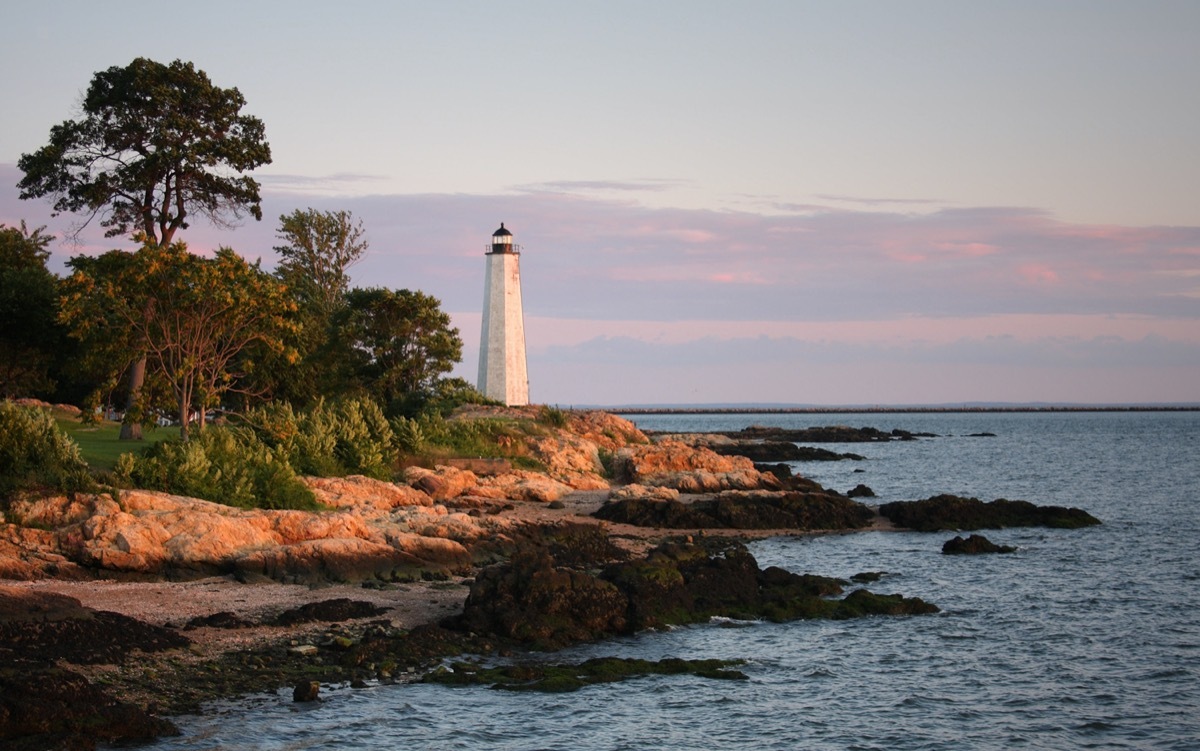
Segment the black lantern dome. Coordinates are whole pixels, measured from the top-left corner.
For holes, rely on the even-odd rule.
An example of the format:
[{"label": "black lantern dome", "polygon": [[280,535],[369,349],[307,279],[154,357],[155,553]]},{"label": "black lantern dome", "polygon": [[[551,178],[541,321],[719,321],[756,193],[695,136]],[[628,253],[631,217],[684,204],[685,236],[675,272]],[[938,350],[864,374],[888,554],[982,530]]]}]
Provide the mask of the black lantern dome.
[{"label": "black lantern dome", "polygon": [[513,253],[518,251],[517,247],[512,244],[512,233],[504,227],[503,221],[498,229],[493,232],[491,250],[492,253]]}]

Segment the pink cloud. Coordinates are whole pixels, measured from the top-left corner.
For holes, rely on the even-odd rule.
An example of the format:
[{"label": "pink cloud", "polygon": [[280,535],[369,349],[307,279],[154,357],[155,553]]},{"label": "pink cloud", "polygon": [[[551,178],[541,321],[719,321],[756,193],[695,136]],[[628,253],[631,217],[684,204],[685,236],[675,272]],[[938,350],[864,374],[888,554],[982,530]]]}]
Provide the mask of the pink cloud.
[{"label": "pink cloud", "polygon": [[1022,265],[1017,268],[1017,273],[1027,282],[1034,284],[1056,284],[1060,281],[1058,273],[1048,266],[1043,264],[1032,263]]},{"label": "pink cloud", "polygon": [[993,254],[1001,250],[997,245],[979,242],[944,242],[939,243],[935,246],[938,250],[947,252],[949,255],[965,257],[976,258]]}]

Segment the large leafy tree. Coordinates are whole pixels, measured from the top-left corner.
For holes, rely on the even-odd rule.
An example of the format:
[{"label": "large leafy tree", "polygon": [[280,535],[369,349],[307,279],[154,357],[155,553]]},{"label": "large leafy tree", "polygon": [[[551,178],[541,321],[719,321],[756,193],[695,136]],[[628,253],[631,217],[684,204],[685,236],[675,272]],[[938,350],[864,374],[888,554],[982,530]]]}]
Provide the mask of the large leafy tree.
[{"label": "large leafy tree", "polygon": [[349,284],[348,269],[361,259],[369,247],[362,224],[350,211],[321,211],[310,208],[281,216],[277,236],[281,243],[274,248],[280,258],[275,274],[288,285],[299,305],[298,315],[302,326],[295,346],[301,357],[295,366],[286,368],[277,363],[266,363],[254,373],[256,381],[275,396],[295,404],[305,404],[319,397],[340,394],[351,385],[344,360],[339,357],[343,350],[334,339],[331,328],[335,314],[345,306],[345,297]]},{"label": "large leafy tree", "polygon": [[44,227],[29,231],[23,221],[19,228],[0,224],[0,394],[4,397],[50,395],[55,385],[56,355],[64,349],[65,333],[57,321],[58,280],[45,266],[50,253],[46,248],[53,237],[44,233]]},{"label": "large leafy tree", "polygon": [[462,341],[448,314],[442,311],[438,299],[419,291],[371,288],[350,290],[346,296],[346,306],[338,315],[336,325],[338,340],[351,350],[348,354],[360,383],[382,404],[395,405],[409,394],[427,391],[462,358]]},{"label": "large leafy tree", "polygon": [[86,222],[98,217],[108,237],[140,232],[155,243],[170,244],[177,230],[186,228],[193,213],[224,227],[247,212],[261,220],[259,184],[245,173],[272,161],[261,119],[240,113],[246,101],[237,88],[219,88],[189,62],[177,61],[167,65],[140,57],[125,67],[115,66],[95,74],[83,100],[81,117],[52,127],[48,145],[19,158],[18,167],[26,174],[18,184],[21,199],[52,197],[56,211],[83,214]]},{"label": "large leafy tree", "polygon": [[[132,332],[148,351],[148,367],[168,385],[177,405],[184,441],[188,436],[192,415],[218,403],[223,394],[238,387],[240,374],[233,367],[252,348],[281,351],[295,327],[295,304],[283,283],[225,247],[210,259],[191,254],[182,242],[164,246],[149,241],[133,255],[115,251],[78,266],[66,284],[62,302],[62,317],[80,338],[103,338],[110,333],[117,336]],[[105,273],[89,273],[102,268]]]},{"label": "large leafy tree", "polygon": [[[245,173],[272,161],[261,119],[240,113],[246,101],[236,88],[219,88],[191,63],[177,60],[168,66],[142,57],[123,67],[115,66],[95,74],[83,100],[80,117],[52,127],[48,145],[20,157],[18,165],[25,175],[18,185],[21,199],[50,197],[56,212],[78,213],[84,218],[77,231],[96,218],[109,236],[136,234],[155,244],[170,245],[179,229],[187,229],[191,216],[200,216],[220,226],[228,226],[246,214],[262,219],[259,184]],[[140,356],[130,368],[130,406],[139,398],[146,362]],[[140,438],[140,425],[127,421],[121,437]]]},{"label": "large leafy tree", "polygon": [[361,260],[368,247],[361,219],[356,222],[351,212],[345,210],[325,212],[310,208],[281,216],[277,238],[284,243],[274,248],[281,258],[276,273],[293,288],[302,304],[326,321],[343,305],[349,282],[348,269]]}]

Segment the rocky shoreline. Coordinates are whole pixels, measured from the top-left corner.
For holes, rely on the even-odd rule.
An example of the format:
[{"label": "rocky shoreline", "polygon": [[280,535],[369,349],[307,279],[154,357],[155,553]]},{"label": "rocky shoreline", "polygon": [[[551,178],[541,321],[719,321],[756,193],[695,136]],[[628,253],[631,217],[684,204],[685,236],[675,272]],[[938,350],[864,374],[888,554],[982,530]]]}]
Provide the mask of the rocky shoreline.
[{"label": "rocky shoreline", "polygon": [[[648,437],[625,420],[601,412],[571,413],[568,424],[530,445],[543,471],[514,470],[508,463],[465,459],[407,468],[395,484],[359,477],[306,479],[327,510],[316,512],[247,510],[137,489],[89,496],[27,498],[11,504],[0,530],[0,666],[0,739],[7,748],[93,748],[95,743],[147,739],[173,731],[168,716],[199,710],[204,701],[294,686],[296,700],[312,699],[321,685],[411,681],[436,671],[446,658],[484,654],[511,655],[720,616],[753,619],[835,618],[936,612],[936,605],[909,598],[871,594],[867,572],[853,582],[759,566],[740,541],[779,534],[888,528],[918,518],[926,525],[937,509],[894,504],[890,519],[845,495],[761,465],[729,445],[722,436]],[[1005,501],[1004,515],[977,513],[968,519],[981,525],[1056,524],[1065,514]],[[972,498],[940,503],[958,514],[943,529],[963,528],[964,511],[990,507]],[[688,668],[675,665],[604,665],[602,676]],[[791,436],[742,436],[741,444],[790,443]],[[866,431],[862,440],[911,440],[916,438]],[[549,685],[575,685],[560,675]],[[846,428],[825,431],[843,440]]]}]

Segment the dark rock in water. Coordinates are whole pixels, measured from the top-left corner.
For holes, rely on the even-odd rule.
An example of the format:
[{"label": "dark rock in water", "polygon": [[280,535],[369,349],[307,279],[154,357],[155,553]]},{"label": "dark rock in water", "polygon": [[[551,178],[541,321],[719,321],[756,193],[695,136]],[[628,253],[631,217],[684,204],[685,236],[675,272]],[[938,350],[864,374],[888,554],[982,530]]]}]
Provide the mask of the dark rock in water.
[{"label": "dark rock in water", "polygon": [[752,426],[739,431],[720,434],[737,439],[751,438],[756,440],[801,443],[828,443],[875,442],[895,440],[910,440],[916,437],[915,434],[900,430],[894,430],[889,433],[870,427],[856,428],[841,426],[812,427],[803,429],[790,429],[775,427]]},{"label": "dark rock in water", "polygon": [[851,576],[851,581],[858,583],[871,583],[879,580],[888,572],[879,571],[874,572],[861,572]]},{"label": "dark rock in water", "polygon": [[513,691],[532,691],[558,693],[575,691],[589,685],[614,682],[645,675],[692,675],[710,679],[747,680],[748,676],[732,667],[744,664],[743,660],[688,660],[669,658],[657,661],[610,657],[591,659],[575,665],[522,664],[496,667],[484,667],[474,663],[456,662],[450,668],[442,667],[424,676],[422,682],[457,686],[490,684],[492,688]]},{"label": "dark rock in water", "polygon": [[781,480],[788,480],[792,478],[794,474],[790,466],[784,463],[769,464],[759,463],[755,463],[755,469],[764,473],[769,473]]},{"label": "dark rock in water", "polygon": [[845,494],[850,498],[867,497],[875,497],[876,495],[874,491],[869,487],[863,484],[859,484]]},{"label": "dark rock in water", "polygon": [[515,639],[539,648],[558,648],[572,643],[678,624],[703,622],[717,616],[746,620],[766,619],[779,621],[808,618],[842,619],[872,614],[911,614],[937,612],[937,607],[918,599],[875,595],[860,589],[841,600],[829,598],[841,594],[844,581],[820,576],[794,574],[775,567],[760,570],[755,559],[741,543],[713,539],[705,544],[664,543],[640,560],[612,564],[598,573],[563,568],[541,550],[515,556],[510,563],[485,569],[476,580],[461,614],[442,622],[448,628]]},{"label": "dark rock in water", "polygon": [[282,612],[270,622],[274,625],[286,626],[316,621],[329,622],[342,622],[350,619],[370,617],[386,613],[387,609],[365,601],[353,601],[347,598],[337,598],[308,604]]},{"label": "dark rock in water", "polygon": [[767,495],[746,494],[734,491],[720,494],[715,498],[686,503],[676,500],[627,499],[608,502],[593,514],[596,518],[638,526],[677,529],[793,529],[814,530],[857,529],[868,525],[873,515],[868,507],[832,493],[792,491]]},{"label": "dark rock in water", "polygon": [[317,681],[303,681],[295,686],[293,692],[293,702],[313,702],[319,700],[320,683]]},{"label": "dark rock in water", "polygon": [[1076,528],[1101,524],[1099,520],[1080,509],[1055,506],[1038,506],[1027,501],[999,499],[986,503],[978,499],[949,495],[940,495],[919,501],[886,503],[880,506],[879,513],[898,526],[920,531],[994,529],[1009,527],[1027,527]]},{"label": "dark rock in water", "polygon": [[820,448],[800,446],[788,441],[741,440],[732,444],[718,444],[711,447],[715,453],[728,456],[743,456],[757,462],[804,461],[836,461],[848,459],[863,460],[862,456],[851,453],[839,453]]},{"label": "dark rock in water", "polygon": [[996,437],[996,434],[989,432],[980,432],[976,433],[968,434],[964,437]]},{"label": "dark rock in water", "polygon": [[544,550],[522,550],[506,564],[485,568],[475,579],[461,615],[453,617],[444,623],[448,628],[477,633],[488,633],[542,647],[552,648],[573,643],[598,639],[606,635],[633,631],[628,624],[629,599],[614,585],[587,572],[556,566],[552,557]]},{"label": "dark rock in water", "polygon": [[997,545],[981,535],[973,534],[966,538],[958,536],[944,543],[942,547],[942,554],[968,554],[1011,553],[1016,551],[1015,547]]},{"label": "dark rock in water", "polygon": [[858,454],[847,452],[840,453],[818,448],[800,446],[799,448],[801,456],[796,461],[835,461],[848,460],[863,461],[866,457]]}]

